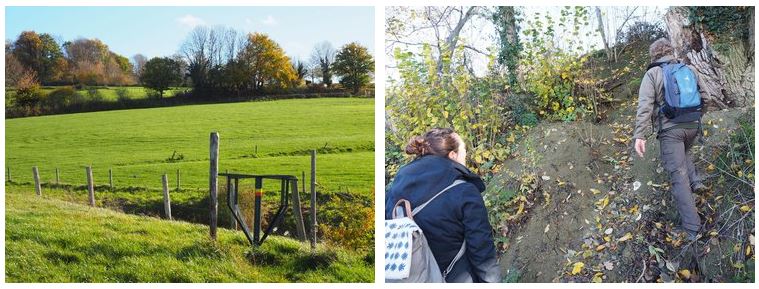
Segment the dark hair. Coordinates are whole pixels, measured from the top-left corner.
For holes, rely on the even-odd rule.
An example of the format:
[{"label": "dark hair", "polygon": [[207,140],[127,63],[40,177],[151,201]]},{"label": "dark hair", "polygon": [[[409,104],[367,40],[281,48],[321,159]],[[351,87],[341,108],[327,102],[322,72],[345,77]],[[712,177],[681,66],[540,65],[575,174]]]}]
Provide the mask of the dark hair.
[{"label": "dark hair", "polygon": [[456,151],[459,146],[459,142],[454,135],[455,132],[449,128],[433,128],[433,129],[420,136],[415,136],[410,139],[405,149],[406,154],[421,156],[430,155],[435,155],[443,157],[447,157],[451,151]]}]

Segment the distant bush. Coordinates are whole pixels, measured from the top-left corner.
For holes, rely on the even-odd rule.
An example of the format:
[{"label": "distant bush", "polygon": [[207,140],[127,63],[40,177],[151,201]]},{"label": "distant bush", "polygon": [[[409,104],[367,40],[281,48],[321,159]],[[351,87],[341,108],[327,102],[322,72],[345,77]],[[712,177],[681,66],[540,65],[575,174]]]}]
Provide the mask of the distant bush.
[{"label": "distant bush", "polygon": [[18,80],[14,98],[14,102],[16,106],[34,110],[38,107],[37,106],[41,101],[43,97],[39,83],[36,77],[33,73],[26,73]]},{"label": "distant bush", "polygon": [[47,110],[51,110],[55,111],[64,109],[72,104],[82,102],[82,97],[76,91],[73,87],[69,86],[65,86],[56,89],[49,93],[43,102],[43,106]]},{"label": "distant bush", "polygon": [[125,88],[121,87],[115,89],[115,92],[117,96],[117,101],[119,102],[123,102],[129,99],[130,99],[129,92],[129,90]]},{"label": "distant bush", "polygon": [[659,38],[666,37],[666,33],[663,28],[659,25],[643,21],[638,21],[628,27],[627,30],[618,36],[625,43],[630,43],[638,41],[651,42]]}]

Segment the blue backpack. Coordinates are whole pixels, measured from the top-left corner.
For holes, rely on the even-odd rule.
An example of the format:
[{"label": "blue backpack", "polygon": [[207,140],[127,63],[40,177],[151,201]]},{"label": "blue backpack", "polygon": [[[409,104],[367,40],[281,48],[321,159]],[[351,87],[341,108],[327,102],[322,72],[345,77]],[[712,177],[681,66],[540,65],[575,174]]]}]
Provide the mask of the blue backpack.
[{"label": "blue backpack", "polygon": [[703,107],[701,97],[698,90],[698,85],[696,76],[690,68],[684,64],[679,62],[664,62],[658,64],[662,69],[664,77],[664,103],[660,108],[660,112],[673,122],[680,123],[700,121]]}]

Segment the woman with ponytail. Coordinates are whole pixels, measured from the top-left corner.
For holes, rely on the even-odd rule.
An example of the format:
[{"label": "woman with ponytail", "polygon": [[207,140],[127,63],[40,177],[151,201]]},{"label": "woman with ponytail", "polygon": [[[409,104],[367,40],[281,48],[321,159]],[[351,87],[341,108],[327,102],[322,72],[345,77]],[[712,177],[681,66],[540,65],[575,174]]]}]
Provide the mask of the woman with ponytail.
[{"label": "woman with ponytail", "polygon": [[401,199],[409,200],[412,209],[430,200],[442,190],[458,180],[465,181],[440,194],[413,218],[424,234],[441,272],[452,262],[464,243],[465,253],[456,263],[446,278],[446,282],[500,282],[500,270],[497,262],[491,227],[481,193],[485,190],[485,186],[481,178],[466,168],[466,147],[461,137],[450,128],[435,128],[422,135],[413,137],[409,141],[405,153],[416,156],[412,162],[401,168],[386,193],[386,220],[391,218],[394,205]]}]

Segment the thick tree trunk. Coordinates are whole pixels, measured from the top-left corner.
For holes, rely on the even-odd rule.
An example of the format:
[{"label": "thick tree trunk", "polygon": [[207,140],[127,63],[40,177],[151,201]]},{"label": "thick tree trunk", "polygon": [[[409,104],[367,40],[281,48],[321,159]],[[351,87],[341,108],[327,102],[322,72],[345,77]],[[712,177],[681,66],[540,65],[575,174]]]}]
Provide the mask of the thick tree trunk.
[{"label": "thick tree trunk", "polygon": [[753,100],[754,92],[753,88],[754,70],[753,57],[746,57],[746,49],[742,43],[730,44],[727,54],[723,55],[712,49],[710,42],[698,28],[688,19],[689,11],[684,7],[672,7],[665,15],[668,35],[674,49],[675,57],[695,68],[704,85],[702,89],[706,91],[706,95],[702,96],[707,107],[712,110],[746,105],[749,99]]}]

